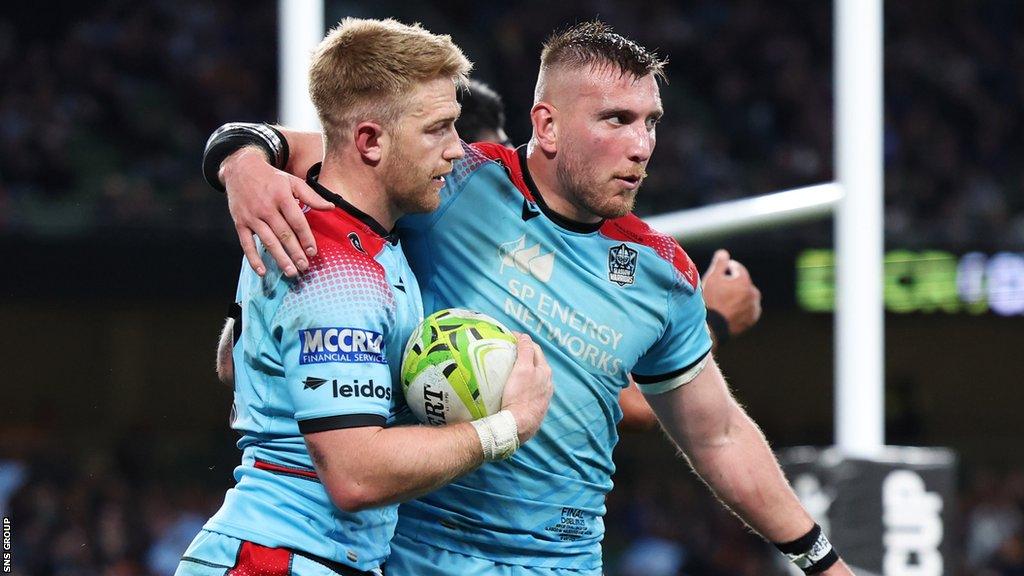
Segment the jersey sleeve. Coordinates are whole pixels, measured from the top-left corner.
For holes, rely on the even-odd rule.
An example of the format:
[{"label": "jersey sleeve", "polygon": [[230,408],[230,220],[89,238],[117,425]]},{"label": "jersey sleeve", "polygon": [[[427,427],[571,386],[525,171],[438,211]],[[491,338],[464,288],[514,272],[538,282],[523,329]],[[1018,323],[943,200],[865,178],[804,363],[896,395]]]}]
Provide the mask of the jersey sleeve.
[{"label": "jersey sleeve", "polygon": [[668,317],[666,328],[662,336],[637,363],[632,372],[633,377],[641,391],[646,394],[661,394],[679,387],[689,382],[701,372],[710,356],[712,341],[706,325],[706,309],[699,283],[694,291],[688,285],[682,284],[674,290],[667,305]]},{"label": "jersey sleeve", "polygon": [[391,376],[385,345],[395,325],[395,302],[378,264],[365,256],[322,249],[302,280],[290,286],[275,317],[275,332],[280,338],[282,364],[287,389],[301,433],[306,434],[335,429],[365,426],[383,426],[394,409]]}]

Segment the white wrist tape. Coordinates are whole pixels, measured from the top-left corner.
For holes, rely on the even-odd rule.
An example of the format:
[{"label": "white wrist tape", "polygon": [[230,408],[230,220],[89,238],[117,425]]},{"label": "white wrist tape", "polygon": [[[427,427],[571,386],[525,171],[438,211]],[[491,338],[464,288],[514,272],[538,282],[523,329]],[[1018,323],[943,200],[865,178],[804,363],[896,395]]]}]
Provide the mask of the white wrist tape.
[{"label": "white wrist tape", "polygon": [[485,461],[496,461],[508,458],[519,448],[518,429],[514,415],[509,410],[501,410],[496,414],[480,419],[471,422],[477,432],[480,439]]}]

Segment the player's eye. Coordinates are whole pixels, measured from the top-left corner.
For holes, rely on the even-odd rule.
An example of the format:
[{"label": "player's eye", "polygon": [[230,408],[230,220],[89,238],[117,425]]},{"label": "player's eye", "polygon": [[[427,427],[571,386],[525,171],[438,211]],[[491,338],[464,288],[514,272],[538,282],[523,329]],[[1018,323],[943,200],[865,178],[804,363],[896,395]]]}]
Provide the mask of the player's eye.
[{"label": "player's eye", "polygon": [[442,121],[431,126],[428,130],[431,134],[440,135],[445,135],[449,132],[454,130],[454,121],[452,120]]}]

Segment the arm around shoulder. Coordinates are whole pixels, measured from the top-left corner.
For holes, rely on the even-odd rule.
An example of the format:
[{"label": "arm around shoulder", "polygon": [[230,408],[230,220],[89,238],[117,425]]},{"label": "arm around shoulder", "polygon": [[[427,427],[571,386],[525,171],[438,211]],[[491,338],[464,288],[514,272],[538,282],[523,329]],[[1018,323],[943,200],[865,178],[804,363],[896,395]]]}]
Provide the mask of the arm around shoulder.
[{"label": "arm around shoulder", "polygon": [[[261,276],[265,273],[253,236],[258,236],[283,272],[291,278],[308,268],[308,258],[317,254],[315,240],[296,200],[314,209],[330,209],[334,205],[316,194],[304,181],[305,171],[323,156],[323,144],[319,134],[293,131],[261,124],[229,123],[219,128],[210,136],[203,158],[203,175],[212,186],[227,193],[229,209],[244,253],[254,271]],[[279,168],[301,173],[292,176]]]}]

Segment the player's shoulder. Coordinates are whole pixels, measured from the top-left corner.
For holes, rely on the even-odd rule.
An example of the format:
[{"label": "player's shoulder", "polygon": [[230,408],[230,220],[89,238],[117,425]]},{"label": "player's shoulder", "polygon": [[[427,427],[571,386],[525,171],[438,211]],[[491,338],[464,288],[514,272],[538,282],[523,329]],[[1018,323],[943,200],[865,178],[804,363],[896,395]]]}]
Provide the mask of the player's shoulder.
[{"label": "player's shoulder", "polygon": [[516,163],[516,150],[500,144],[488,142],[480,142],[466,145],[467,153],[477,154],[487,159],[506,164]]},{"label": "player's shoulder", "polygon": [[[527,177],[522,167],[520,151],[497,143],[482,142],[470,144],[463,142],[465,156],[454,164],[452,176],[456,184],[464,183],[469,177],[485,167],[492,167],[498,169],[491,173],[501,179],[507,179],[523,196],[532,201],[533,195],[527,183]],[[485,183],[489,185],[494,183],[494,179],[490,179]]]},{"label": "player's shoulder", "polygon": [[366,308],[371,302],[388,309],[396,304],[387,279],[386,263],[394,259],[378,258],[392,238],[380,235],[358,219],[339,207],[329,211],[307,210],[306,215],[317,245],[317,255],[309,259],[309,269],[295,280],[290,289],[291,299],[298,303],[330,302],[334,305],[343,304],[347,307]]},{"label": "player's shoulder", "polygon": [[320,210],[305,209],[305,215],[316,241],[318,254],[326,252],[358,261],[374,261],[388,243],[394,240],[388,235],[384,235],[368,226],[358,218],[339,208],[324,211]]},{"label": "player's shoulder", "polygon": [[599,231],[601,235],[613,240],[642,246],[652,249],[682,281],[689,285],[690,289],[695,290],[699,282],[699,273],[693,261],[673,237],[655,230],[632,212],[622,217],[606,220],[602,225]]}]

